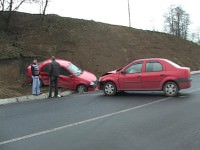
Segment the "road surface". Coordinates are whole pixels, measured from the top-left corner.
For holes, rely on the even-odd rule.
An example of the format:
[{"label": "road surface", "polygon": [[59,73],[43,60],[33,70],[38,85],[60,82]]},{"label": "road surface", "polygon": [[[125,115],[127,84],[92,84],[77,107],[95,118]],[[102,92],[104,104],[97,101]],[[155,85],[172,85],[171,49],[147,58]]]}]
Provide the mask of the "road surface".
[{"label": "road surface", "polygon": [[91,93],[82,95],[72,95],[56,99],[50,99],[0,106],[0,150],[199,150],[200,148],[200,74],[192,75],[192,87],[186,90],[182,90],[179,97],[169,98],[164,96],[159,92],[136,92],[126,93],[111,97],[106,97],[100,92]]}]

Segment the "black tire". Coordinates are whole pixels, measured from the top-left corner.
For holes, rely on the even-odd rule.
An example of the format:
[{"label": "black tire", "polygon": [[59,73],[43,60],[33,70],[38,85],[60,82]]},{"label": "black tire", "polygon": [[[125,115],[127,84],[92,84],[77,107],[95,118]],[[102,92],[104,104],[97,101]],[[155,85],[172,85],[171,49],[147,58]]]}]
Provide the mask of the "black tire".
[{"label": "black tire", "polygon": [[103,87],[104,94],[107,96],[111,96],[116,95],[117,91],[116,85],[112,82],[106,82]]},{"label": "black tire", "polygon": [[77,86],[77,92],[80,93],[84,93],[88,91],[88,90],[86,86],[82,84],[82,85]]},{"label": "black tire", "polygon": [[163,90],[166,96],[171,97],[177,96],[178,94],[179,89],[176,83],[171,81],[166,83],[165,84]]},{"label": "black tire", "polygon": [[126,94],[125,91],[118,91],[117,94],[121,95]]}]

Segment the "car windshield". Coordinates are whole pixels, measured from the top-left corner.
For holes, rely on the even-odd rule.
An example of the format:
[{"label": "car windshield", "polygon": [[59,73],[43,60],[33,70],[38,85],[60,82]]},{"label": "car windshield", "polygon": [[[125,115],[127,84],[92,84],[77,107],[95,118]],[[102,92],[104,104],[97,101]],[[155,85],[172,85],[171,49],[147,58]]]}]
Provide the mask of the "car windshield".
[{"label": "car windshield", "polygon": [[169,60],[166,61],[175,67],[178,68],[182,67],[181,66]]},{"label": "car windshield", "polygon": [[71,64],[73,63],[69,64],[68,68],[74,75],[79,76],[81,74],[82,74],[83,71],[79,68],[73,64]]}]

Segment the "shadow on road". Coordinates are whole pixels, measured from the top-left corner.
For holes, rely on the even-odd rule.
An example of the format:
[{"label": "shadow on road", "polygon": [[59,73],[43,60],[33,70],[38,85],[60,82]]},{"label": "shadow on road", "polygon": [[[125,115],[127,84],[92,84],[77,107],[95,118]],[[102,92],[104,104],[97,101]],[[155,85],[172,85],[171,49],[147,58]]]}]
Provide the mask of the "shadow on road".
[{"label": "shadow on road", "polygon": [[[136,91],[132,92],[131,90],[131,92],[127,91],[126,92],[122,91],[124,92],[118,92],[116,95],[112,96],[105,96],[102,92],[102,94],[98,96],[104,97],[117,98],[132,98],[130,97],[135,98],[162,98],[166,97],[164,93],[161,91]],[[191,95],[191,93],[183,91],[184,92],[177,93],[179,94],[175,97],[173,98],[176,98],[187,97]]]}]

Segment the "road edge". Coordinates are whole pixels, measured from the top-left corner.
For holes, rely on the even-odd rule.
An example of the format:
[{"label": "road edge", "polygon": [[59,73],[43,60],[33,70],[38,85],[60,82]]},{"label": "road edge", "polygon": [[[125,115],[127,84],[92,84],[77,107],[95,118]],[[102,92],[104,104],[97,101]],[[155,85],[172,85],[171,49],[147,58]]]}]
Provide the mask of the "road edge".
[{"label": "road edge", "polygon": [[[44,93],[39,95],[38,96],[32,95],[23,96],[10,98],[2,99],[0,99],[0,106],[3,105],[14,103],[18,103],[30,101],[39,100],[43,100],[48,98],[48,93]],[[62,97],[69,95],[70,95],[74,92],[72,91],[65,91],[58,94]]]},{"label": "road edge", "polygon": [[[30,95],[25,96],[17,97],[12,98],[0,99],[0,106],[3,105],[14,103],[18,103],[30,101],[36,100],[40,100],[47,99],[48,95],[48,93],[44,93],[38,96]],[[72,91],[65,91],[59,94],[63,97],[64,96],[70,95],[74,92]],[[200,69],[199,71],[193,71],[192,70],[191,75],[198,74],[200,73]]]}]

